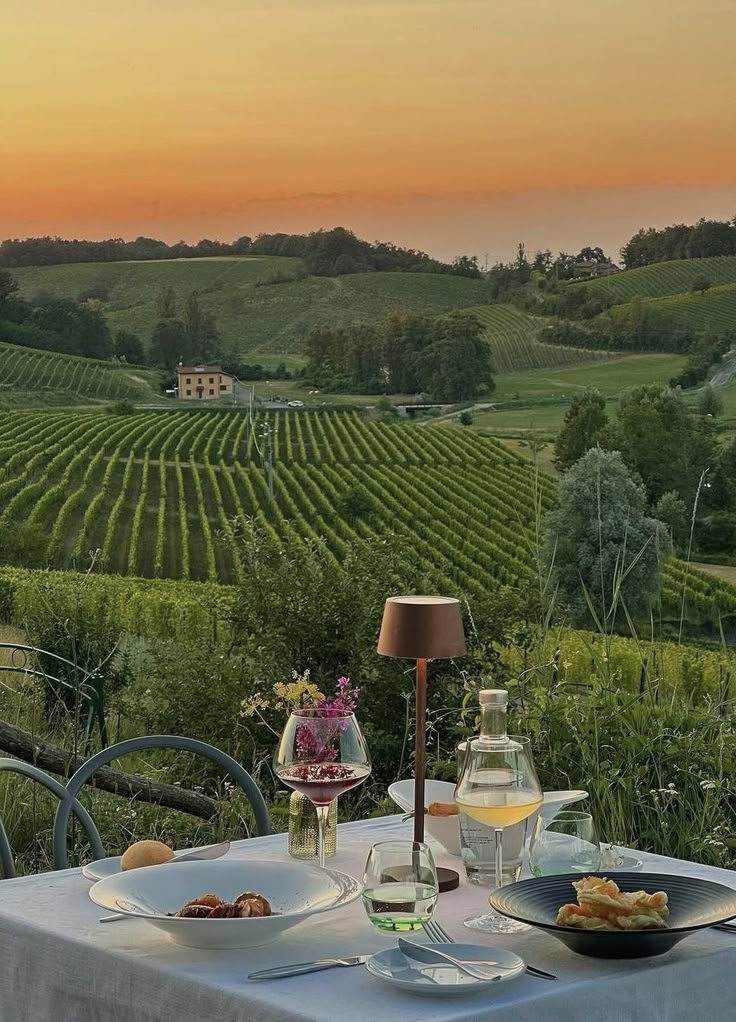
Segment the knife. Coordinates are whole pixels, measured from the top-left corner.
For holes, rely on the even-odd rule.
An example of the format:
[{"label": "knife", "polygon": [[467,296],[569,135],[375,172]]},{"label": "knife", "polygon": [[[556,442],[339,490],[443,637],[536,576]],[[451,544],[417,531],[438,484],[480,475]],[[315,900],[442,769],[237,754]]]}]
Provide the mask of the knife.
[{"label": "knife", "polygon": [[410,942],[400,937],[398,941],[399,950],[411,962],[434,965],[449,964],[461,972],[477,980],[492,981],[500,981],[501,974],[490,975],[481,968],[474,968],[473,965],[484,966],[482,965],[502,967],[498,962],[491,960],[466,963],[434,948],[430,948]]},{"label": "knife", "polygon": [[[399,947],[406,958],[426,964],[439,964],[439,960],[454,964],[460,971],[464,971],[478,979],[489,979],[500,978],[481,974],[483,970],[474,970],[474,966],[496,966],[500,968],[506,968],[494,960],[472,960],[458,959],[440,951],[435,947],[427,947],[399,938]],[[557,980],[556,976],[525,963],[525,971],[534,977],[550,980]]]},{"label": "knife", "polygon": [[[231,846],[231,841],[225,841],[213,845],[204,847],[199,849],[195,849],[180,856],[176,856],[167,863],[163,863],[163,865],[180,862],[213,860],[223,856],[228,852]],[[99,918],[99,923],[106,923],[123,920],[132,916],[119,913]]]},{"label": "knife", "polygon": [[370,955],[359,955],[342,958],[326,958],[310,962],[300,963],[257,971],[248,975],[249,980],[254,981],[283,978],[315,972],[337,967],[350,967],[363,964],[369,959]]}]

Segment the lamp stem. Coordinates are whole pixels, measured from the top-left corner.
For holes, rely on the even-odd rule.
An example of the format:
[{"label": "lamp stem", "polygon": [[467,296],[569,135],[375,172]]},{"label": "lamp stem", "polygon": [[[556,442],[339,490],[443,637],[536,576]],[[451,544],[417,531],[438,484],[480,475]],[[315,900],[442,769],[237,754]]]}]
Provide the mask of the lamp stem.
[{"label": "lamp stem", "polygon": [[414,808],[414,842],[424,842],[425,781],[426,761],[426,720],[427,698],[427,658],[417,658],[416,663],[415,708],[416,712],[415,733],[415,765]]}]

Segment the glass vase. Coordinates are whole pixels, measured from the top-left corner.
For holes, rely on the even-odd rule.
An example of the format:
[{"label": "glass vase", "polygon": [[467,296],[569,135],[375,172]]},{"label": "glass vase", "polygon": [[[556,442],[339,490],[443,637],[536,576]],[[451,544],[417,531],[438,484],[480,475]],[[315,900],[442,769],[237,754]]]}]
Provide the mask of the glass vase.
[{"label": "glass vase", "polygon": [[[316,809],[310,799],[296,791],[290,795],[289,808],[288,851],[291,856],[300,859],[318,859],[318,825]],[[332,857],[336,854],[337,840],[337,799],[333,799],[329,806],[325,836],[325,857]]]}]

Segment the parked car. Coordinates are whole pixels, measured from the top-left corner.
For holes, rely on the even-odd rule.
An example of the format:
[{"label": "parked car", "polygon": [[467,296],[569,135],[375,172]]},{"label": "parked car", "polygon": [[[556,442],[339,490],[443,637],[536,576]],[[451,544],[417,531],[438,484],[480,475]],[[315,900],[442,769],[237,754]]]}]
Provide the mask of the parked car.
[{"label": "parked car", "polygon": [[300,400],[289,400],[288,403],[288,407],[295,408],[300,408],[304,407],[304,402]]}]

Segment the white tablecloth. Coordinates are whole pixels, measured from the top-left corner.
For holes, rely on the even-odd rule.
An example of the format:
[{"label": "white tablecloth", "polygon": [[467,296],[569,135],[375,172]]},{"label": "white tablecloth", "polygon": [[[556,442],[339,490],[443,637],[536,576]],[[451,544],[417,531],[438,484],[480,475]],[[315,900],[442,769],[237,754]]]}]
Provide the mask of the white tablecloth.
[{"label": "white tablecloth", "polygon": [[[518,951],[527,962],[559,976],[557,983],[526,976],[480,995],[435,1001],[394,990],[369,975],[362,966],[255,984],[247,982],[246,974],[257,969],[330,955],[369,953],[392,945],[395,940],[370,926],[360,901],[335,913],[316,917],[269,947],[234,951],[201,951],[179,947],[148,925],[134,921],[99,925],[100,910],[86,896],[90,885],[77,869],[0,882],[0,1022],[330,1022],[373,1022],[378,1019],[400,1022],[688,1022],[698,1019],[720,1022],[736,1018],[736,935],[711,930],[692,935],[665,956],[637,961],[603,961],[575,955],[549,935],[537,931],[505,936],[471,936],[460,920],[483,907],[487,891],[462,882],[459,890],[441,896],[436,917],[456,938],[502,945]],[[411,836],[410,825],[393,817],[340,826],[337,855],[329,864],[360,877],[369,844],[389,837]],[[644,854],[646,870],[702,876],[736,887],[736,873]],[[285,834],[238,843],[229,854],[245,858],[287,858]],[[463,869],[460,861],[437,850],[437,863]]]}]

